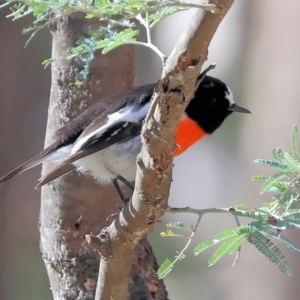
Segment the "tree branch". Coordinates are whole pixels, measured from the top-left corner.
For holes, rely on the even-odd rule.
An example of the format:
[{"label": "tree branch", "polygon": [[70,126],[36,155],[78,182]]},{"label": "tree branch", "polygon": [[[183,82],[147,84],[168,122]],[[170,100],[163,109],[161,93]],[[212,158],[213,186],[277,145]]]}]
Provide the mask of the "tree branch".
[{"label": "tree branch", "polygon": [[143,147],[137,161],[138,165],[135,190],[131,201],[118,216],[114,222],[108,227],[103,229],[97,237],[101,259],[96,299],[126,299],[132,253],[135,246],[146,234],[152,231],[155,224],[166,211],[172,177],[175,132],[181,115],[195,92],[198,77],[202,66],[207,57],[209,43],[223,18],[235,0],[219,0],[215,12],[198,11],[193,18],[187,31],[182,35],[167,61],[160,81],[154,93],[151,105],[142,132]]}]

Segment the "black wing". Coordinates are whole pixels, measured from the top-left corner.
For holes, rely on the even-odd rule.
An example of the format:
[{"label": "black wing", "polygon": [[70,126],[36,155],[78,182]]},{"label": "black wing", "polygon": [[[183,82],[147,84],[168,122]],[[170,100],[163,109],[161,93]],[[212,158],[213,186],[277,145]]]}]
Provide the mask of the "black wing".
[{"label": "black wing", "polygon": [[14,176],[35,166],[43,162],[46,157],[60,148],[74,143],[78,138],[97,118],[111,114],[129,105],[140,105],[150,100],[154,88],[156,84],[154,83],[134,88],[129,90],[103,99],[89,108],[56,132],[53,137],[52,144],[36,156],[16,168],[7,174],[0,178],[0,184]]}]

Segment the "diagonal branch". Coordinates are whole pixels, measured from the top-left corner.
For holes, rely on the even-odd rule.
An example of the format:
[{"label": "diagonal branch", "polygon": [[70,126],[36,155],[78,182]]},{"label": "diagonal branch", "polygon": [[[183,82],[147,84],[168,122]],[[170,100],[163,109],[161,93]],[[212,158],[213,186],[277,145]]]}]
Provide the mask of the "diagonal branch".
[{"label": "diagonal branch", "polygon": [[169,193],[172,177],[175,132],[179,122],[179,118],[196,91],[197,81],[202,65],[207,58],[208,48],[210,42],[220,23],[235,0],[220,0],[216,3],[216,9],[214,13],[199,10],[192,20],[187,31],[183,33],[167,61],[160,81],[154,93],[151,106],[145,121],[142,133],[143,146],[137,162],[138,164],[135,189],[132,200],[109,227],[103,229],[97,237],[92,237],[93,245],[101,254],[101,260],[96,299],[126,299],[132,252],[135,246],[145,235],[153,230],[155,224],[165,212],[168,204]]}]

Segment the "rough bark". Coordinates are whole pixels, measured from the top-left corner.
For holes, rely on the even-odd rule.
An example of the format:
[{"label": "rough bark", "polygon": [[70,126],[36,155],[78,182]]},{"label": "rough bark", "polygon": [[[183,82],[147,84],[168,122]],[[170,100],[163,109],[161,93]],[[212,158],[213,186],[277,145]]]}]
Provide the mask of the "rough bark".
[{"label": "rough bark", "polygon": [[[168,203],[169,191],[172,178],[172,173],[174,149],[174,138],[179,119],[189,101],[195,92],[197,79],[203,64],[207,57],[207,50],[210,42],[221,21],[233,3],[233,0],[220,0],[214,14],[209,12],[197,12],[186,32],[182,35],[178,43],[168,59],[164,69],[162,78],[154,95],[142,132],[143,147],[138,159],[138,165],[135,190],[131,201],[108,228],[104,228],[98,236],[88,236],[87,239],[91,245],[101,253],[100,275],[98,279],[98,287],[95,299],[125,299],[130,271],[128,258],[131,254],[135,246],[147,233],[152,231],[155,224],[164,213]],[[123,273],[117,273],[115,269],[121,269]]]},{"label": "rough bark", "polygon": [[[85,234],[96,234],[106,225],[105,220],[107,216],[117,211],[118,196],[112,186],[100,186],[91,178],[73,172],[61,178],[42,188],[42,196],[40,218],[41,250],[48,274],[54,299],[94,299],[99,265],[99,254],[87,245],[84,238]],[[86,35],[87,30],[99,26],[99,22],[86,20],[82,14],[75,14],[70,16],[54,20],[50,27],[53,39],[52,56],[56,60],[52,66],[52,79],[46,138],[45,145],[50,144],[55,131],[93,103],[108,95],[130,88],[133,84],[134,78],[134,48],[130,46],[119,48],[107,55],[103,56],[98,52],[91,66],[89,76],[78,88],[75,84],[76,77],[83,64],[77,59],[66,61],[62,58],[69,53],[79,37]],[[141,273],[133,272],[133,279],[137,276],[144,282],[143,289],[147,288],[147,278]],[[48,170],[51,164],[44,164],[43,173]],[[131,253],[136,261],[141,252],[135,254]],[[147,246],[144,250],[144,256],[148,255]],[[130,266],[132,257],[131,255],[128,259]],[[105,103],[111,106],[115,103]]]},{"label": "rough bark", "polygon": [[132,263],[131,275],[128,288],[128,300],[139,300],[143,299],[156,300],[168,300],[167,292],[164,284],[162,280],[158,280],[156,273],[158,266],[154,255],[151,247],[148,242],[146,238],[143,238],[134,249]]}]

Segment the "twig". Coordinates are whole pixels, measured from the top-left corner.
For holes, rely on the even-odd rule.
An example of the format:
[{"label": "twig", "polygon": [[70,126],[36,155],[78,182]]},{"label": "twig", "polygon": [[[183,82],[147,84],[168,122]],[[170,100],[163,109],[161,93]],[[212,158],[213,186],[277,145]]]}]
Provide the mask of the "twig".
[{"label": "twig", "polygon": [[[202,216],[203,215],[199,214],[198,217],[197,221],[188,239],[188,241],[185,246],[176,257],[168,267],[165,271],[164,273],[172,268],[175,264],[178,261],[182,258],[184,253],[188,248],[196,232],[201,220]],[[159,276],[159,279],[161,279],[165,276],[163,274]]]},{"label": "twig", "polygon": [[236,209],[232,207],[228,208],[216,208],[200,209],[196,209],[188,207],[176,208],[168,207],[166,211],[167,212],[175,214],[178,213],[190,213],[195,214],[202,215],[210,213],[229,213],[235,216],[245,217],[259,219],[262,213],[254,211],[251,211],[252,215],[250,216],[246,215],[242,210],[236,210]]},{"label": "twig", "polygon": [[[234,267],[236,264],[239,258],[241,251],[241,245],[240,245],[237,250],[237,252],[233,263],[231,267]],[[235,219],[236,223],[239,228],[240,224],[239,220],[237,216],[233,215]]]},{"label": "twig", "polygon": [[157,48],[154,44],[141,42],[135,41],[136,42],[127,43],[130,44],[137,45],[146,47],[151,49],[161,58],[162,62],[164,62],[167,56]]},{"label": "twig", "polygon": [[[233,4],[233,0],[219,0],[218,3],[222,8],[217,15],[209,12],[197,11],[187,30],[181,37],[166,62],[161,79],[153,94],[150,108],[145,120],[141,134],[142,140],[142,150],[137,159],[137,172],[134,193],[130,202],[109,227],[102,230],[100,234],[102,245],[106,244],[111,251],[111,255],[107,256],[101,252],[102,256],[97,288],[97,300],[116,298],[117,293],[126,295],[124,276],[129,278],[130,270],[130,260],[134,246],[148,233],[152,231],[155,225],[165,212],[167,207],[172,176],[174,149],[174,138],[179,119],[196,90],[195,84],[202,66],[207,57],[207,48],[222,19]],[[115,270],[122,270],[118,274]],[[126,299],[120,297],[117,299]]]},{"label": "twig", "polygon": [[11,2],[5,2],[2,4],[0,4],[0,9],[1,9],[7,6],[11,5]]},{"label": "twig", "polygon": [[[195,209],[187,207],[183,208],[175,208],[167,207],[167,212],[175,214],[178,213],[191,213],[196,214],[201,218],[204,214],[209,213],[228,213],[232,214],[235,220],[238,227],[240,226],[240,221],[239,223],[238,215],[241,216],[246,217],[246,216],[237,210],[233,208],[221,208],[199,209]],[[236,256],[232,265],[233,268],[237,262],[241,252],[241,246],[239,246]],[[259,219],[260,214],[261,213],[257,213],[255,214]]]},{"label": "twig", "polygon": [[151,34],[151,30],[149,22],[149,12],[146,12],[146,20],[143,18],[141,14],[137,15],[136,18],[141,24],[145,27],[147,36],[147,43],[136,41],[131,44],[143,46],[151,49],[156,53],[158,54],[161,59],[163,64],[165,64],[164,63],[166,59],[166,55],[160,51],[158,47],[155,46],[152,42]]}]

